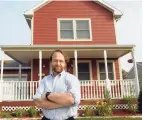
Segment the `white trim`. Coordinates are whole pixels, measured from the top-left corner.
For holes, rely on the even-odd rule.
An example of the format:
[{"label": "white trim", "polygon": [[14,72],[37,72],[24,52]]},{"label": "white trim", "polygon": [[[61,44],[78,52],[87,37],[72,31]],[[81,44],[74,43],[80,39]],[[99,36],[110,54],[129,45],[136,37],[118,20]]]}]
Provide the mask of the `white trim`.
[{"label": "white trim", "polygon": [[[89,70],[90,76],[90,80],[93,80],[92,68],[92,64],[91,60],[78,60],[78,63],[89,63]],[[75,68],[74,70],[75,66],[75,60],[73,60],[73,73],[75,76]]]},{"label": "white trim", "polygon": [[[93,0],[93,1],[102,6],[106,9],[107,9],[112,12],[115,17],[117,17],[117,19],[121,17],[122,15],[121,11],[120,11],[114,7],[113,7],[105,2],[101,0]],[[43,7],[49,3],[53,1],[54,0],[45,0],[35,6],[24,13],[24,15],[33,15],[35,11],[36,11]]]},{"label": "white trim", "polygon": [[31,61],[31,81],[33,81],[33,58]]},{"label": "white trim", "polygon": [[39,81],[42,80],[42,51],[39,51]]},{"label": "white trim", "polygon": [[31,20],[31,45],[33,45],[33,43],[34,39],[33,41],[34,35],[34,15]]},{"label": "white trim", "polygon": [[74,58],[75,58],[74,62],[75,68],[74,66],[75,74],[75,75],[78,79],[78,67],[77,54],[77,50],[74,50]]},{"label": "white trim", "polygon": [[113,17],[114,26],[115,34],[115,39],[117,45],[117,27],[115,18]]},{"label": "white trim", "polygon": [[[91,18],[57,18],[57,29],[58,41],[92,41],[92,33],[91,22]],[[76,25],[76,20],[88,20],[89,22],[89,29],[90,39],[77,39]],[[73,28],[73,39],[61,39],[60,36],[60,21],[63,20],[72,20]]]},{"label": "white trim", "polygon": [[[99,63],[104,63],[104,60],[96,60],[97,70],[97,80],[100,80],[99,69]],[[107,63],[112,63],[113,65],[113,73],[114,79],[112,80],[116,80],[116,74],[115,65],[115,61],[113,60],[107,60]]]},{"label": "white trim", "polygon": [[108,51],[104,50],[104,58],[105,68],[106,80],[108,80],[109,79],[108,74],[108,67],[107,63],[108,65],[107,60],[107,52]]}]

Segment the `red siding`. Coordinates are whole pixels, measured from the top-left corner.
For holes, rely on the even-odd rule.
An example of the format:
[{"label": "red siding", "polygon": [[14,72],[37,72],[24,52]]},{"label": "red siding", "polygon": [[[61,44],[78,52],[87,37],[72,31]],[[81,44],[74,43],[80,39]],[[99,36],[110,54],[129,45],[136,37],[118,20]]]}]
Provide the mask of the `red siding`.
[{"label": "red siding", "polygon": [[[35,12],[34,15],[34,39],[33,44],[116,44],[115,35],[114,25],[113,16],[111,12],[94,2],[90,1],[63,1],[57,2],[59,1],[53,1]],[[57,41],[58,40],[57,31],[57,18],[91,18],[92,34],[92,41],[84,42],[68,42],[70,41],[65,42]]]},{"label": "red siding", "polygon": [[120,80],[120,73],[119,60],[117,58],[115,61],[115,65],[116,77],[117,80]]},{"label": "red siding", "polygon": [[[97,67],[96,60],[102,60],[104,59],[89,58],[86,58],[82,59],[77,59],[80,60],[91,60],[91,65],[92,63],[91,67],[92,65],[92,76],[93,80],[97,80],[98,79],[97,74]],[[33,80],[35,81],[39,80],[39,75],[38,77],[39,71],[39,61],[38,59],[34,59],[33,62]],[[49,60],[47,59],[43,59],[42,64],[46,66],[43,68],[42,69],[42,73],[46,73],[44,74],[47,75],[49,74],[50,67],[49,69]],[[108,59],[110,60],[114,60],[115,66],[116,75],[116,79],[119,80],[120,78],[120,76],[119,63],[118,59]],[[70,59],[70,63],[66,66],[69,66],[67,67],[68,73],[69,71],[72,75],[73,73],[73,67],[71,67],[71,63],[73,66],[73,60],[75,59]]]},{"label": "red siding", "polygon": [[[33,62],[33,81],[38,81],[39,79],[39,75],[38,77],[39,71],[39,59],[34,59]],[[42,66],[44,65],[46,67],[42,67],[42,74],[43,73],[46,75],[50,74],[49,73],[49,60],[47,59],[43,59],[42,62]]]}]

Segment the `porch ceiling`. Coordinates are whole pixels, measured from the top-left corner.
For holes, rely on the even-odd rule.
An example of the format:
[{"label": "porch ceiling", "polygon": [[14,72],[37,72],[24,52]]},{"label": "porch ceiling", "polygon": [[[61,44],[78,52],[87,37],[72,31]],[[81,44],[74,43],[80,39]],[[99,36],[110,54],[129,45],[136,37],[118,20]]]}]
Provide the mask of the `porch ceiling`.
[{"label": "porch ceiling", "polygon": [[0,47],[5,53],[6,54],[12,58],[22,63],[30,63],[31,59],[37,59],[39,58],[39,54],[38,51],[41,50],[43,54],[42,57],[45,58],[49,58],[54,49],[60,49],[64,51],[68,56],[70,58],[74,58],[74,50],[76,49],[78,52],[78,58],[104,58],[104,50],[107,50],[107,57],[110,58],[118,58],[128,53],[132,50],[134,46],[132,45],[77,45],[57,45],[40,45],[26,46],[28,45],[22,46],[18,46],[19,45],[15,46],[0,46]]}]

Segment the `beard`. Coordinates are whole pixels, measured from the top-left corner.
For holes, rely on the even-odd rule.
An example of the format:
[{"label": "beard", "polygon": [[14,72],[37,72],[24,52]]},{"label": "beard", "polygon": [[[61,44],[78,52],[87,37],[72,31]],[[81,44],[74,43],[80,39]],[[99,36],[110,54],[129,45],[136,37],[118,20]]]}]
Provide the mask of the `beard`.
[{"label": "beard", "polygon": [[58,73],[58,74],[62,72],[64,69],[64,68],[60,66],[56,66],[54,67],[53,68],[53,72]]}]

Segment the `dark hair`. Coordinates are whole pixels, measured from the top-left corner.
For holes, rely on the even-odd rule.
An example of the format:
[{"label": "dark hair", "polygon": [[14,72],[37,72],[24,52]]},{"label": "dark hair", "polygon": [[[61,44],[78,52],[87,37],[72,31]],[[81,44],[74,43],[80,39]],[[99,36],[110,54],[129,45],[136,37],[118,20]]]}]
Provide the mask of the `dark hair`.
[{"label": "dark hair", "polygon": [[68,56],[60,50],[55,50],[50,56],[50,63],[52,60],[52,58],[54,54],[55,53],[59,52],[60,53],[64,56],[66,64],[69,62]]}]

